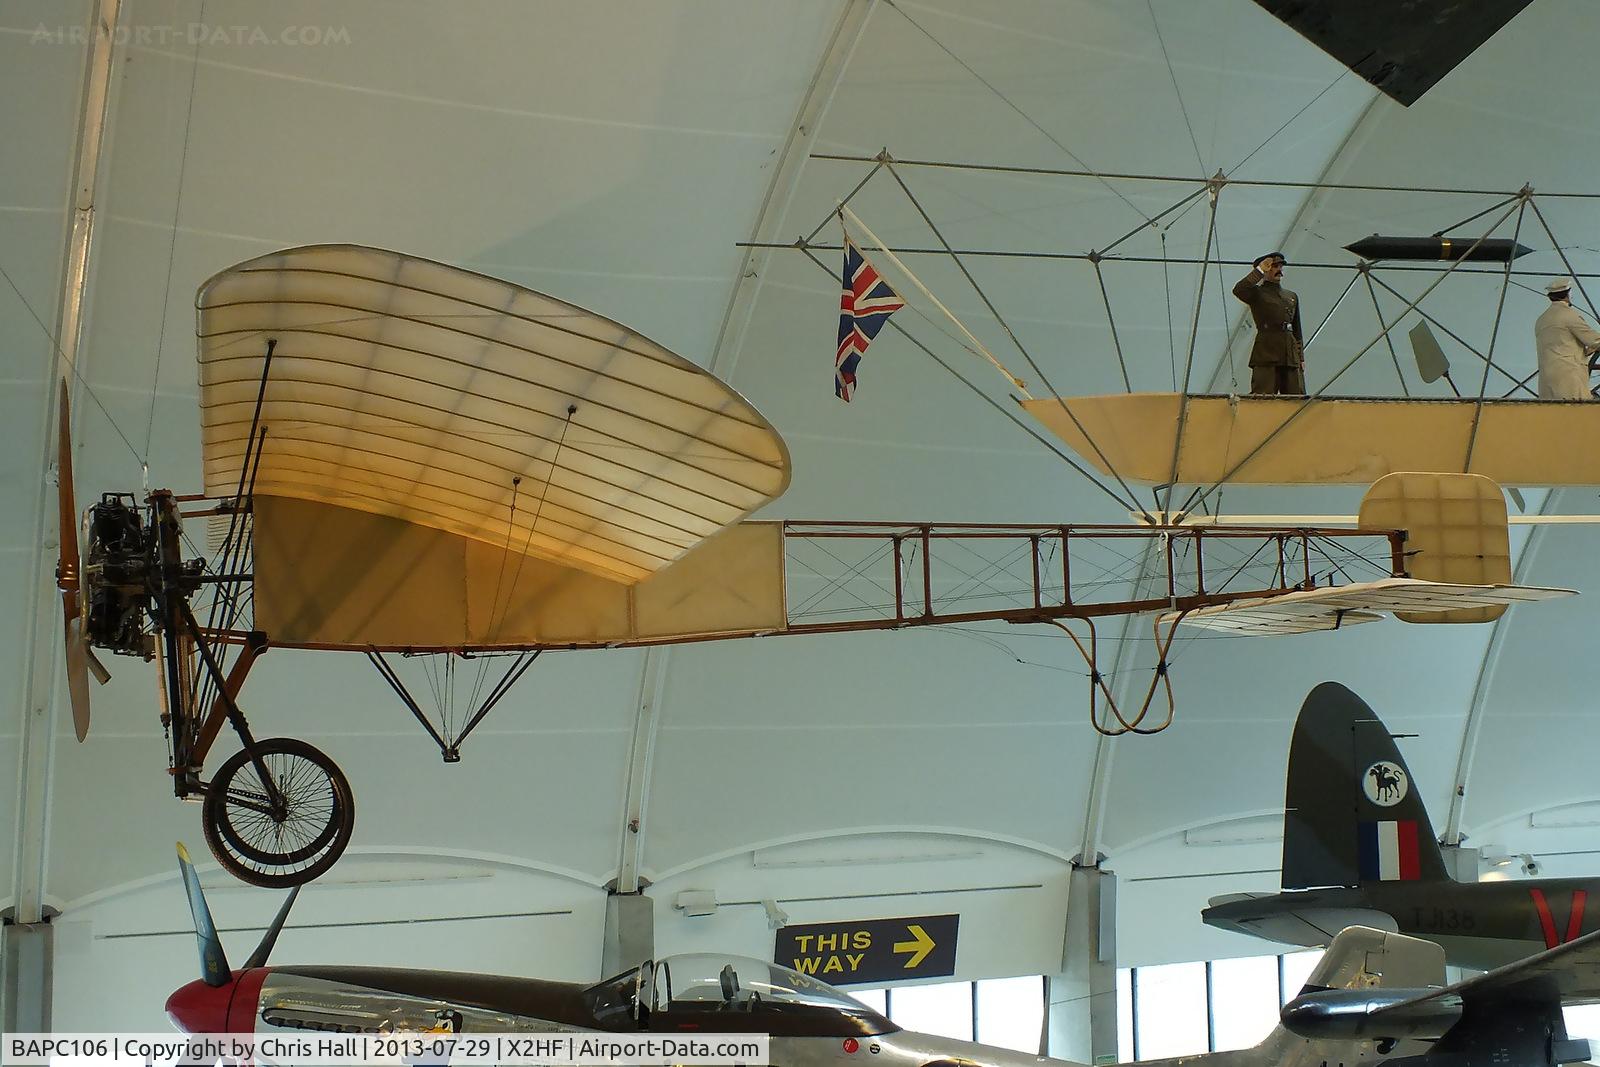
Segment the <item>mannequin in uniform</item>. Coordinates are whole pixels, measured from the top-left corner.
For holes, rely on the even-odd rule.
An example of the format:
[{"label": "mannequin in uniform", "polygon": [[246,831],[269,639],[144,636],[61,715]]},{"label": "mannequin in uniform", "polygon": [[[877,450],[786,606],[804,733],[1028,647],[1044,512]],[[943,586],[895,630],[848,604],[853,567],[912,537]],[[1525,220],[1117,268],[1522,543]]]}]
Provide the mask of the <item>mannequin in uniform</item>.
[{"label": "mannequin in uniform", "polygon": [[1257,258],[1250,273],[1233,287],[1233,294],[1250,307],[1257,333],[1249,359],[1252,394],[1274,394],[1305,395],[1303,342],[1297,295],[1279,284],[1287,261],[1281,252],[1274,252]]},{"label": "mannequin in uniform", "polygon": [[1591,400],[1589,357],[1600,348],[1600,335],[1570,303],[1571,278],[1558,278],[1545,287],[1551,303],[1534,324],[1538,358],[1539,397],[1546,400]]}]

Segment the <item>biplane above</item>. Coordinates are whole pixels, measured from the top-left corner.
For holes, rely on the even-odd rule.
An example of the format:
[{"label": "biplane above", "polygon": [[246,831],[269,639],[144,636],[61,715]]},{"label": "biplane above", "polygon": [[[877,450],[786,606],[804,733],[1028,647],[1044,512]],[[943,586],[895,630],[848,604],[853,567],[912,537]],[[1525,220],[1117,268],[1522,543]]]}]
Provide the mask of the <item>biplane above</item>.
[{"label": "biplane above", "polygon": [[[105,492],[86,512],[80,561],[66,382],[60,400],[61,587],[66,625],[69,692],[79,740],[89,731],[88,673],[105,677],[92,649],[159,662],[175,794],[201,798],[205,838],[224,869],[257,885],[300,885],[332,867],[351,839],[355,807],[348,780],[327,756],[300,738],[255,739],[238,704],[243,683],[262,653],[276,647],[366,654],[449,760],[540,652],[996,620],[1060,625],[1088,659],[1091,694],[1111,695],[1095,663],[1094,619],[1152,612],[1163,651],[1179,621],[1217,620],[1219,607],[1251,603],[1259,612],[1351,582],[1358,563],[1367,569],[1360,611],[1415,611],[1426,586],[1429,619],[1445,607],[1482,609],[1570,591],[1521,589],[1461,572],[1397,585],[1380,581],[1412,578],[1428,515],[1465,501],[1471,557],[1494,556],[1505,537],[1504,503],[1484,479],[1416,476],[1356,528],[751,521],[789,485],[790,458],[780,434],[738,393],[703,369],[609,319],[506,282],[399,253],[348,244],[277,251],[220,272],[198,289],[202,494]],[[433,726],[394,670],[394,657],[508,658],[506,672],[461,724]],[[1094,724],[1109,733],[1158,731],[1171,721],[1171,680],[1163,660],[1138,713]],[[1149,545],[1165,573],[1156,586],[1132,591],[1096,572],[1096,553],[1118,563]],[[237,733],[242,748],[206,778],[205,761],[224,723]],[[1167,720],[1142,726],[1159,684],[1167,696]],[[206,551],[184,531],[185,518],[206,526]],[[879,593],[831,595],[857,578]]]},{"label": "biplane above", "polygon": [[1600,452],[1570,445],[1600,435],[1600,404],[1584,401],[1462,397],[1233,396],[1168,393],[1129,393],[1025,400],[1021,405],[1092,467],[1144,484],[1370,484],[1386,474],[1408,471],[1467,471],[1513,487],[1600,485]]}]

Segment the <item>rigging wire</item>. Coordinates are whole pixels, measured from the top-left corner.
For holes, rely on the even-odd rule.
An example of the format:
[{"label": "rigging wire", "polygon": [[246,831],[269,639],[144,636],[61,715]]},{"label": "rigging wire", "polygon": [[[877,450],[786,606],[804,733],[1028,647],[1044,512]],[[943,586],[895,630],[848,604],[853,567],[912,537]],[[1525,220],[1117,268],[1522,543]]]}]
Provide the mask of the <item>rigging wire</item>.
[{"label": "rigging wire", "polygon": [[[1369,351],[1376,346],[1380,339],[1458,268],[1464,259],[1519,209],[1512,207],[1472,244],[1462,258],[1455,261],[1426,288],[1421,295],[1409,301],[1395,321],[1348,360],[1314,393],[1303,398],[1294,411],[1219,478],[1208,486],[1196,485],[1180,510],[1188,510],[1214,493],[1291,425],[1347,371]],[[1175,450],[1174,470],[1177,462]]]},{"label": "rigging wire", "polygon": [[949,252],[951,258],[1038,379],[1055,397],[1063,412],[1068,416],[1112,476],[1130,497],[1134,495],[1133,491],[1049,380],[1042,368],[1016,335],[980,286],[891,163],[889,167],[890,173],[920,216],[939,241]]},{"label": "rigging wire", "polygon": [[1162,253],[1162,266],[1166,303],[1166,315],[1169,339],[1169,356],[1172,390],[1176,393],[1178,386],[1176,364],[1176,344],[1173,317],[1173,309],[1170,272],[1170,265],[1167,261],[1167,231],[1169,227],[1162,227],[1159,233]]},{"label": "rigging wire", "polygon": [[1277,136],[1302,115],[1324,95],[1336,86],[1349,72],[1349,67],[1343,67],[1334,79],[1254,149],[1230,169],[1229,173],[1238,170]]},{"label": "rigging wire", "polygon": [[[988,249],[857,245],[863,251],[883,250],[905,256],[918,255],[947,256],[953,253],[960,256],[1005,259],[1029,259],[1043,261],[1090,261],[1098,255],[1102,260],[1130,264],[1157,264],[1163,262],[1158,256],[1106,256],[1094,252],[1072,253]],[[1249,260],[1204,260],[1185,257],[1174,257],[1168,262],[1184,265],[1226,265],[1248,267],[1253,263]],[[1349,271],[1353,265],[1349,262],[1296,262],[1296,270],[1324,270]],[[1439,268],[1432,264],[1412,266],[1386,261],[1384,269],[1390,272],[1436,274]],[[1460,276],[1487,276],[1501,281],[1505,272],[1501,269],[1460,267],[1457,259],[1455,273]],[[794,242],[742,242],[735,242],[735,247],[793,250],[803,248]],[[1513,277],[1548,277],[1549,270],[1512,270]],[[821,251],[842,251],[842,244],[813,243],[802,247]],[[1600,279],[1600,272],[1574,272],[1570,275],[1576,279]],[[1226,187],[1243,184],[1224,179]]]},{"label": "rigging wire", "polygon": [[[891,319],[885,324],[901,335],[988,404],[1027,434],[1054,454],[1122,508],[1131,512],[1138,512],[1144,510],[1135,503],[1118,495],[1116,491],[1102,482],[1071,456],[996,401],[902,326]],[[833,271],[814,255],[809,245],[798,249],[830,278],[834,277]]]},{"label": "rigging wire", "polygon": [[1065,144],[1031,117],[1009,98],[892,0],[882,0],[887,4],[1012,110],[1077,164],[1098,180],[1120,200],[1149,223],[1150,219],[1136,204],[1097,172]]},{"label": "rigging wire", "polygon": [[[514,534],[518,497],[522,476],[516,474],[512,479],[512,491],[507,522],[506,536],[491,604],[490,620],[494,620],[498,612],[506,564],[511,554],[511,545]],[[553,466],[549,477],[553,477]]]},{"label": "rigging wire", "polygon": [[[511,553],[511,543],[514,533],[518,494],[522,476],[517,475],[512,477],[512,491],[507,523],[507,530],[491,603],[490,620],[496,617],[502,589],[506,563]],[[478,674],[471,697],[472,704],[476,705],[487,676],[487,662],[479,664]],[[552,467],[551,478],[554,472]]]},{"label": "rigging wire", "polygon": [[[1385,340],[1404,395],[1408,397],[1411,395],[1394,344],[1393,339],[1389,332],[1385,331]],[[1373,306],[1380,329],[1384,322],[1384,316],[1370,272],[1362,272]]]},{"label": "rigging wire", "polygon": [[835,218],[841,215],[842,208],[848,205],[854,198],[883,167],[887,157],[886,148],[880,155],[874,166],[838,204],[835,208],[826,213],[814,228],[799,242],[801,246],[808,245]]},{"label": "rigging wire", "polygon": [[[1419,307],[1410,309],[1424,320],[1441,331],[1461,345],[1468,352],[1481,360],[1486,360],[1487,356],[1428,312]],[[1536,398],[1537,394],[1525,384],[1528,379],[1518,380],[1514,375],[1495,364],[1495,369],[1512,384],[1512,389],[1505,395],[1509,397],[1519,389]],[[1373,283],[1401,301],[1408,301],[1407,297],[1388,283],[1374,272],[1369,272],[1368,276]]]},{"label": "rigging wire", "polygon": [[[957,161],[896,158],[897,165],[952,170],[1010,174],[1111,179],[1164,184],[1205,185],[1212,179],[1207,177],[1143,173],[1078,170],[1009,164],[977,163]],[[1406,193],[1428,193],[1458,195],[1497,196],[1513,199],[1520,195],[1520,190],[1491,189],[1468,187],[1384,185],[1317,181],[1229,178],[1228,184],[1241,187]],[[837,162],[874,163],[877,158],[855,154],[815,152],[807,158]],[[1549,199],[1600,200],[1600,192],[1554,192],[1540,191],[1539,196]]]},{"label": "rigging wire", "polygon": [[[789,613],[798,618],[802,613],[825,614],[820,609],[812,611],[812,605],[841,591],[857,601],[861,608],[871,611],[884,611],[887,605],[870,603],[847,585],[852,579],[861,578],[891,600],[894,594],[878,581],[865,575],[867,568],[885,559],[892,550],[890,543],[884,543],[875,551],[852,566],[835,553],[822,546],[817,539],[807,539],[811,548],[832,560],[845,570],[843,574],[835,576],[826,575],[801,559],[793,559],[794,563],[807,569],[828,583]],[[836,613],[839,609],[828,609]]]},{"label": "rigging wire", "polygon": [[[1506,294],[1508,289],[1512,259],[1508,256],[1505,267],[1505,282],[1501,288],[1492,327],[1483,370],[1463,466],[1463,472],[1470,472],[1473,455],[1480,425],[1490,369],[1494,364],[1492,358],[1502,320]],[[1531,187],[1520,201],[1512,238],[1512,248],[1516,247],[1526,215],[1526,209],[1531,199]]]},{"label": "rigging wire", "polygon": [[1151,19],[1157,38],[1174,90],[1178,105],[1199,165],[1202,172],[1207,169],[1199,147],[1195,132],[1186,108],[1172,62],[1153,5],[1153,0],[1146,0]]},{"label": "rigging wire", "polygon": [[1126,360],[1123,351],[1108,293],[1099,261],[1095,259],[1092,263],[1099,289],[1106,312],[1117,359],[1126,391],[1131,394],[1133,390]]},{"label": "rigging wire", "polygon": [[504,615],[509,612],[511,594],[515,589],[523,565],[527,557],[527,551],[538,523],[550,484],[558,467],[561,450],[578,408],[577,403],[569,403],[552,458],[529,527],[508,591],[506,602],[502,609],[501,618],[493,623],[495,627],[504,622]]},{"label": "rigging wire", "polygon": [[22,306],[41,330],[61,362],[67,366],[73,379],[77,382],[83,392],[94,402],[118,436],[127,447],[135,460],[143,465],[144,459],[94,390],[79,371],[75,361],[67,359],[57,337],[45,324],[5,268],[0,264],[0,273],[17,297]]},{"label": "rigging wire", "polygon": [[[1203,296],[1206,281],[1204,263],[1210,261],[1212,245],[1216,237],[1216,221],[1222,185],[1212,185],[1209,197],[1210,205],[1201,274],[1198,284],[1181,392],[1186,398],[1190,390]],[[1171,473],[1162,502],[1164,511],[1169,512],[1179,463],[1179,455],[1188,413],[1188,403],[1186,399],[1180,404],[1178,424],[1171,463]]]}]

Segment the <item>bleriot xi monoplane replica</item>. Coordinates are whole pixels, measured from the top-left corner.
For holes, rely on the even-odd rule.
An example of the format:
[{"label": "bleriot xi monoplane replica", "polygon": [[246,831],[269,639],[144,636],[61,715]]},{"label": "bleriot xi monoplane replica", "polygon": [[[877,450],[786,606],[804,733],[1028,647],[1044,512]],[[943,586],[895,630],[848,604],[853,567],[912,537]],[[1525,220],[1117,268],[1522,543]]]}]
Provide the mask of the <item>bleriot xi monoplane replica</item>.
[{"label": "bleriot xi monoplane replica", "polygon": [[[1172,720],[1167,651],[1179,622],[1202,622],[1241,633],[1291,633],[1368,621],[1389,610],[1419,622],[1567,593],[1510,585],[1504,502],[1485,478],[1404,474],[1373,487],[1361,528],[747,521],[789,484],[789,453],[775,429],[725,382],[612,321],[536,292],[448,266],[373,248],[328,244],[272,253],[217,274],[197,294],[203,493],[105,493],[87,512],[81,561],[65,387],[60,408],[61,565],[69,688],[78,738],[87,735],[93,649],[157,661],[176,795],[202,798],[206,840],[225,869],[257,885],[298,885],[330,868],[351,838],[354,808],[349,783],[329,758],[300,738],[256,739],[240,708],[241,686],[268,648],[354,651],[368,656],[448,760],[541,652],[993,620],[1060,626],[1088,660],[1091,719],[1103,732],[1155,732]],[[1098,667],[1095,619],[1152,612],[1159,660],[1139,709],[1123,713]],[[434,722],[401,677],[407,663],[441,662],[446,677],[466,658],[505,669],[458,718],[451,699]],[[242,747],[207,778],[205,762],[224,723],[234,728]],[[1125,568],[1140,551],[1155,561],[1156,580],[1130,583]],[[1162,693],[1167,715],[1146,715]],[[184,522],[206,527],[203,546]]]},{"label": "bleriot xi monoplane replica", "polygon": [[[867,1062],[898,1067],[1071,1067],[1064,1061],[904,1030],[858,1001],[813,977],[773,963],[738,957],[683,955],[648,962],[591,986],[526,978],[373,967],[269,966],[267,961],[298,890],[292,892],[243,968],[231,969],[194,870],[180,846],[180,862],[199,943],[201,977],[175,991],[165,1005],[170,1021],[186,1034],[361,1033],[416,1037],[431,1062],[448,1062],[451,1043],[480,1034],[539,1034],[554,1030],[671,1035],[757,1033],[770,1035],[770,1063],[819,1067]],[[1595,963],[1600,959],[1600,934],[1508,967],[1446,986],[1443,954],[1437,945],[1398,934],[1353,926],[1338,934],[1272,1032],[1253,1048],[1145,1061],[1163,1067],[1310,1067],[1384,1062],[1404,1065],[1551,1067],[1588,1058],[1589,1042],[1567,1039],[1561,1005],[1600,999]]]}]

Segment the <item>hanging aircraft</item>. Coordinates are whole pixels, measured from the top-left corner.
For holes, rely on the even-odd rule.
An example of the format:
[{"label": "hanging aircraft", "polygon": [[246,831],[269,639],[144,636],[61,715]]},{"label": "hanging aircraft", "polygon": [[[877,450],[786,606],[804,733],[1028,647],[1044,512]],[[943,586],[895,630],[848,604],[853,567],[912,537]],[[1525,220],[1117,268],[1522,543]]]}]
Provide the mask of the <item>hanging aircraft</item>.
[{"label": "hanging aircraft", "polygon": [[[95,651],[159,662],[161,713],[175,795],[198,800],[210,851],[236,877],[265,887],[301,884],[332,868],[353,836],[354,793],[339,766],[303,738],[256,738],[239,704],[242,687],[261,655],[274,648],[356,652],[369,658],[447,760],[542,652],[999,620],[1061,627],[1087,660],[1091,720],[1103,733],[1155,733],[1172,721],[1173,693],[1165,656],[1180,622],[1258,634],[1341,628],[1394,611],[1410,621],[1453,620],[1572,591],[1516,586],[1492,568],[1508,556],[1499,490],[1473,475],[1396,475],[1363,528],[750,521],[789,485],[789,451],[776,429],[724,381],[612,320],[504,281],[386,250],[326,244],[276,252],[226,269],[197,293],[203,493],[105,492],[84,514],[81,558],[67,381],[58,408],[60,562],[68,691],[78,740],[90,729],[89,674],[107,680]],[[1138,709],[1119,710],[1098,661],[1095,619],[1151,612],[1160,660]],[[401,677],[395,659],[490,663],[510,663],[463,720],[431,722]],[[1478,499],[1468,527],[1482,532],[1462,558],[1432,551],[1459,528],[1439,528],[1440,500]],[[1153,589],[1131,589],[1124,572],[1129,552],[1147,552],[1165,574]],[[204,765],[225,724],[241,744],[208,778]],[[1461,565],[1414,573],[1445,555]],[[1150,712],[1164,694],[1166,717]]]},{"label": "hanging aircraft", "polygon": [[[894,158],[886,149],[875,156],[819,153],[812,158],[872,167],[831,214],[872,239],[862,250],[883,256],[959,328],[968,350],[990,362],[1006,379],[1013,400],[1092,469],[1128,491],[1131,483],[1153,486],[1170,517],[1196,513],[1226,485],[1367,485],[1396,472],[1474,472],[1505,486],[1600,485],[1600,460],[1561,443],[1593,434],[1600,425],[1600,408],[1588,403],[1542,401],[1525,375],[1496,361],[1496,347],[1510,332],[1501,326],[1514,273],[1514,261],[1535,251],[1550,257],[1546,271],[1574,277],[1583,302],[1594,312],[1585,285],[1538,204],[1592,195],[1534,190],[1413,189],[1231,178],[1220,171],[1210,177],[1116,174],[959,161]],[[1286,186],[1325,191],[1401,192],[1489,201],[1487,207],[1430,236],[1370,236],[1346,245],[1351,261],[1304,263],[1308,269],[1349,274],[1349,283],[1305,345],[1309,346],[1359,282],[1371,291],[1377,329],[1369,341],[1337,366],[1321,368],[1327,379],[1309,395],[1257,395],[1193,390],[1197,331],[1191,328],[1187,355],[1174,350],[1173,391],[1136,390],[1106,277],[1119,263],[1195,266],[1203,272],[1228,265],[1214,247],[1224,195]],[[1127,390],[1116,394],[1035,396],[920,281],[898,254],[948,257],[955,263],[1029,367],[1043,379],[1042,371],[963,261],[989,256],[1082,262],[1091,268],[1105,303],[1110,345]],[[1177,201],[1106,245],[1081,252],[1016,248],[957,250],[913,192],[906,176],[918,170],[1093,181],[1115,191],[1126,182],[1140,189],[1176,185],[1186,190]],[[847,205],[885,170],[930,231],[938,246],[894,248],[876,236]],[[1449,277],[1490,276],[1501,283],[1487,346],[1474,345],[1422,306]],[[1197,204],[1210,204],[1205,250],[1200,259],[1174,258],[1136,241],[1151,240]],[[1390,355],[1402,396],[1341,396],[1330,391],[1359,360],[1379,351]],[[1430,328],[1438,328],[1484,365],[1476,395],[1464,394],[1450,375],[1449,362]],[[1419,374],[1426,385],[1444,379],[1451,395],[1414,395],[1402,371],[1391,332],[1408,322]],[[1419,294],[1410,297],[1384,279],[1393,270],[1435,274]],[[1495,232],[1507,226],[1521,232],[1540,227],[1550,247],[1535,250]],[[755,243],[750,247],[796,249],[809,255],[835,246],[811,243],[827,220],[795,244]],[[1392,317],[1378,303],[1379,290],[1404,304]],[[1197,327],[1207,294],[1205,285],[1196,290],[1192,324]],[[1456,232],[1487,215],[1494,219],[1484,231]],[[1463,266],[1484,261],[1504,263],[1500,270]],[[1174,500],[1178,486],[1193,488]]]},{"label": "hanging aircraft", "polygon": [[[178,857],[200,948],[201,978],[176,989],[165,1005],[171,1023],[186,1034],[370,1033],[375,1034],[535,1034],[559,1031],[672,1034],[767,1033],[774,1067],[841,1067],[867,1061],[892,1067],[1046,1067],[1066,1062],[902,1029],[860,1002],[814,978],[760,959],[684,954],[646,963],[593,985],[487,975],[363,967],[266,965],[299,888],[293,889],[243,969],[230,969],[196,873],[180,844]],[[1600,945],[1593,936],[1502,972],[1446,986],[1442,951],[1429,942],[1371,929],[1353,928],[1340,932],[1270,1035],[1251,1049],[1142,1061],[1160,1067],[1320,1067],[1380,1062],[1447,1067],[1550,1067],[1587,1058],[1588,1042],[1566,1038],[1561,999],[1591,999],[1600,991],[1593,976]]]},{"label": "hanging aircraft", "polygon": [[1293,731],[1286,778],[1281,892],[1231,894],[1214,898],[1201,915],[1207,924],[1293,945],[1323,946],[1344,926],[1357,924],[1429,939],[1442,945],[1452,965],[1481,969],[1503,965],[1600,931],[1600,878],[1542,878],[1481,882],[1457,882],[1446,868],[1428,814],[1404,757],[1383,722],[1361,698],[1337,682],[1324,682],[1307,695]]}]

